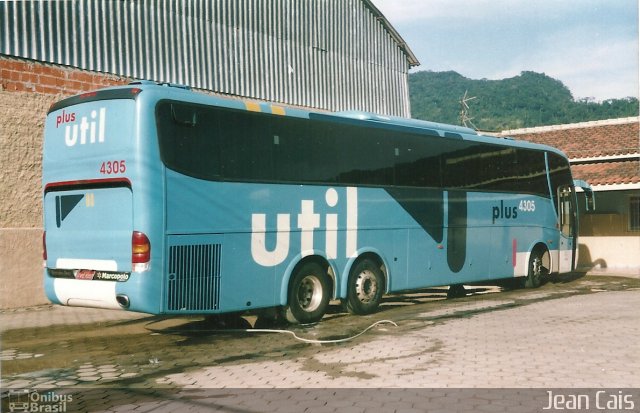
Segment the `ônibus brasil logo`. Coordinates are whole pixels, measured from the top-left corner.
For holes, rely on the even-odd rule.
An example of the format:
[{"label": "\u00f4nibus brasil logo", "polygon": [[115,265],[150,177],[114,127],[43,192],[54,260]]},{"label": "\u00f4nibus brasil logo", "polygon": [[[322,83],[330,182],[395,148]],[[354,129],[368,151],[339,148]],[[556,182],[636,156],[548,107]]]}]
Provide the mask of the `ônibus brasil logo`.
[{"label": "\u00f4nibus brasil logo", "polygon": [[[73,402],[73,396],[69,394],[60,394],[54,391],[41,391],[35,390],[22,389],[18,390],[10,390],[8,394],[8,406],[10,412],[55,412],[60,413],[68,411],[69,403]],[[7,406],[3,403],[5,407]]]}]

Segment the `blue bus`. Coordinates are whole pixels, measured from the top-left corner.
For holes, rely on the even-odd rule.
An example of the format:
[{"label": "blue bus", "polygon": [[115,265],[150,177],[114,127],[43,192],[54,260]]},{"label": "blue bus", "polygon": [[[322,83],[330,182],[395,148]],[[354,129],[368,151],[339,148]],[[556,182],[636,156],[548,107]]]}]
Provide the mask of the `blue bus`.
[{"label": "blue bus", "polygon": [[63,305],[123,309],[154,314],[217,314],[281,310],[291,322],[308,323],[322,319],[330,300],[341,300],[352,314],[367,314],[377,310],[383,294],[439,286],[456,286],[505,278],[535,288],[547,274],[573,271],[576,262],[577,216],[575,187],[566,155],[551,147],[483,135],[464,127],[357,112],[322,113],[258,102],[212,96],[175,85],[136,81],[128,86],[104,89],[64,99],[51,107],[46,120],[43,152],[44,232],[44,287],[50,301]]}]

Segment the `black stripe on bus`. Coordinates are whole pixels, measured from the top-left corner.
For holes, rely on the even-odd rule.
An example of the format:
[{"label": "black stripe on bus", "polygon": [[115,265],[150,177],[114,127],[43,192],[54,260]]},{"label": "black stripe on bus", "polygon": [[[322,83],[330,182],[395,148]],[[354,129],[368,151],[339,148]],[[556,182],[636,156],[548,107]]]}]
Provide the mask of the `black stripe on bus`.
[{"label": "black stripe on bus", "polygon": [[49,114],[55,111],[78,104],[104,100],[127,99],[135,100],[142,91],[142,89],[135,87],[126,88],[107,89],[79,94],[57,102],[51,105],[47,114]]}]

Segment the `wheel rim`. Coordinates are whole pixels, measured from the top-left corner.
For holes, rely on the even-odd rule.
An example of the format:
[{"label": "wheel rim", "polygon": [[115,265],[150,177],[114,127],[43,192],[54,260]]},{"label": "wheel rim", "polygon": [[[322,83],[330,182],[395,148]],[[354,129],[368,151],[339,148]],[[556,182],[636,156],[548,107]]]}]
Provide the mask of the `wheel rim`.
[{"label": "wheel rim", "polygon": [[321,305],[323,293],[322,290],[322,285],[319,279],[313,275],[309,275],[304,277],[300,283],[297,293],[297,300],[303,310],[310,312],[314,311]]},{"label": "wheel rim", "polygon": [[531,276],[532,280],[537,281],[540,279],[542,272],[542,261],[540,257],[535,257],[532,263],[532,267]]},{"label": "wheel rim", "polygon": [[378,288],[377,278],[373,272],[369,270],[365,270],[358,274],[355,285],[355,290],[356,296],[360,302],[365,303],[372,302],[370,301],[374,300],[377,294]]}]

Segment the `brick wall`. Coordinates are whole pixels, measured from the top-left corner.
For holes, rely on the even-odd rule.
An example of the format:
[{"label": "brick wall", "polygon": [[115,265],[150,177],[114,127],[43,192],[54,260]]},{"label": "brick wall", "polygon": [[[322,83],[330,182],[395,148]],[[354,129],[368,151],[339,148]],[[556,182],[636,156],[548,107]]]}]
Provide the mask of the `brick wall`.
[{"label": "brick wall", "polygon": [[49,95],[73,95],[78,93],[103,87],[126,84],[130,80],[119,76],[97,73],[21,59],[15,59],[0,55],[0,68],[1,90],[11,92],[32,92]]},{"label": "brick wall", "polygon": [[8,57],[0,55],[0,290],[0,309],[41,304],[46,302],[42,288],[42,257],[41,253],[42,237],[41,175],[42,139],[44,122],[48,109],[52,103],[65,97],[102,87],[126,84],[130,80],[119,77]]}]

